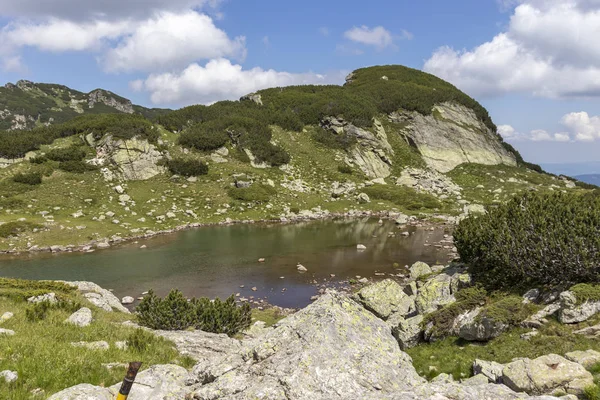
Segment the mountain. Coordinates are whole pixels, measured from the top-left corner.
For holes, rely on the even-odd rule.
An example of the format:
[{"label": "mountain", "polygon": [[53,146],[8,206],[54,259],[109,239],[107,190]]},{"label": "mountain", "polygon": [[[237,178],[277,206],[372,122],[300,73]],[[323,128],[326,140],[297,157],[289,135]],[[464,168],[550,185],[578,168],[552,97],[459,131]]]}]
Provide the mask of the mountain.
[{"label": "mountain", "polygon": [[97,89],[85,94],[62,85],[39,83],[35,83],[25,80],[20,80],[15,84],[9,83],[0,88],[0,129],[29,129],[42,125],[65,122],[79,115],[86,114],[120,113],[139,114],[152,118],[162,113],[170,111],[162,109],[150,109],[132,104],[131,101],[106,90]]},{"label": "mountain", "polygon": [[600,174],[583,174],[585,175],[581,175],[575,176],[576,179],[583,182],[594,185],[599,186],[600,186]]},{"label": "mountain", "polygon": [[[42,85],[23,82],[0,91],[0,104],[14,103],[18,98],[22,110],[41,126],[30,130],[0,131],[0,251],[74,248],[85,249],[88,242],[104,248],[115,242],[197,224],[252,220],[295,220],[379,212],[405,221],[405,215],[456,221],[457,217],[509,199],[516,194],[533,190],[579,189],[570,180],[541,173],[539,167],[526,163],[515,149],[503,142],[486,110],[468,95],[435,76],[401,66],[382,66],[359,69],[350,74],[343,86],[299,86],[261,90],[234,101],[221,101],[209,106],[197,105],[174,111],[138,109],[125,99],[104,90],[83,94],[58,85]],[[51,117],[40,110],[56,113],[54,123],[44,127]]]}]

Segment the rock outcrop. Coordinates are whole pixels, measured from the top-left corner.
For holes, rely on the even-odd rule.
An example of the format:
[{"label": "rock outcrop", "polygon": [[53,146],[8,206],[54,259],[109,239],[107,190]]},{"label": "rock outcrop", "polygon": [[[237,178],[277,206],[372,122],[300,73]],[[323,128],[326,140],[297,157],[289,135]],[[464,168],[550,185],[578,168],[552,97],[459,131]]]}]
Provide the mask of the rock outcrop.
[{"label": "rock outcrop", "polygon": [[120,98],[113,93],[100,89],[96,89],[88,94],[88,105],[90,109],[94,108],[95,104],[99,103],[115,109],[121,112],[130,114],[134,113],[133,105],[130,100]]},{"label": "rock outcrop", "polygon": [[495,133],[493,132],[478,119],[473,111],[461,105],[449,103],[435,105],[432,115],[425,116],[415,112],[398,111],[390,115],[390,121],[407,124],[406,130],[411,142],[418,150],[429,167],[443,173],[447,172],[464,163],[475,163],[489,165],[505,164],[510,165],[516,165],[515,157],[504,148]]},{"label": "rock outcrop", "polygon": [[582,322],[587,320],[598,313],[600,313],[600,301],[588,301],[580,303],[573,292],[567,291],[560,294],[560,309],[558,312],[558,318],[561,323],[569,324]]},{"label": "rock outcrop", "polygon": [[80,281],[59,281],[71,286],[75,287],[81,292],[86,299],[96,306],[106,311],[112,312],[114,310],[126,313],[130,313],[128,309],[123,306],[118,298],[108,290],[107,290],[92,282]]}]

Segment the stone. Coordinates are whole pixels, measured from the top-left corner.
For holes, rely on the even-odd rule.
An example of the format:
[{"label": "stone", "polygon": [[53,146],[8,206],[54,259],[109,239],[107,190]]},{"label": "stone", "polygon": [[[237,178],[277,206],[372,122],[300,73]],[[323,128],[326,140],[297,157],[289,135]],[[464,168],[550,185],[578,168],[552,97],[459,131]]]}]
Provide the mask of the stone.
[{"label": "stone", "polygon": [[302,264],[298,264],[297,266],[297,270],[300,272],[306,272],[308,271],[306,267],[305,268]]},{"label": "stone", "polygon": [[48,302],[52,304],[53,304],[57,303],[56,294],[54,293],[47,293],[45,294],[31,297],[26,300],[30,303],[34,303]]},{"label": "stone", "polygon": [[127,350],[128,348],[128,346],[127,341],[116,341],[115,343],[115,347],[120,350]]},{"label": "stone", "polygon": [[567,360],[575,362],[581,365],[585,368],[588,369],[597,364],[600,363],[600,352],[593,350],[589,350],[585,351],[575,351],[564,354]]},{"label": "stone", "polygon": [[1,315],[3,316],[0,316],[0,323],[6,322],[6,321],[10,319],[15,315],[11,312],[6,312]]},{"label": "stone", "polygon": [[79,327],[85,327],[90,325],[93,319],[92,313],[89,308],[83,307],[74,313],[64,321],[67,323],[75,325]]},{"label": "stone", "polygon": [[415,262],[409,269],[410,273],[410,277],[413,279],[417,279],[422,276],[427,275],[432,273],[430,266],[425,263],[421,262]]},{"label": "stone", "polygon": [[366,250],[367,248],[366,246],[362,244],[359,244],[356,246],[357,250],[362,251]]},{"label": "stone", "polygon": [[520,335],[520,338],[523,340],[530,340],[534,337],[539,335],[539,331],[535,330],[533,330]]},{"label": "stone", "polygon": [[502,376],[502,372],[504,368],[504,365],[493,361],[488,361],[476,359],[473,364],[473,371],[474,375],[482,375],[486,377],[491,383],[500,383]]},{"label": "stone", "polygon": [[124,188],[120,185],[114,187],[115,192],[120,195],[125,193],[125,192]]},{"label": "stone", "polygon": [[592,326],[575,331],[573,333],[583,335],[589,337],[595,337],[600,336],[600,324]]},{"label": "stone", "polygon": [[122,305],[119,299],[114,294],[107,290],[92,282],[80,281],[58,281],[77,288],[81,293],[82,291],[84,297],[94,305],[106,311],[110,312],[114,310],[126,313],[131,313],[128,309]]},{"label": "stone", "polygon": [[400,214],[396,217],[395,222],[398,225],[404,225],[408,223],[409,222],[409,218],[408,216],[403,214]]},{"label": "stone", "polygon": [[14,336],[15,334],[16,333],[12,330],[8,329],[0,328],[0,336]]},{"label": "stone", "polygon": [[446,384],[455,382],[453,376],[445,373],[442,373],[440,374],[431,380],[431,383],[434,384],[446,383]]},{"label": "stone", "polygon": [[463,339],[470,341],[488,341],[497,337],[508,329],[509,325],[503,322],[494,320],[492,317],[486,316],[481,317],[480,314],[481,309],[477,309],[468,314],[468,318],[463,319],[462,323],[458,331],[458,336]]},{"label": "stone", "polygon": [[107,242],[100,242],[96,244],[96,248],[99,249],[106,249],[110,248],[110,244]]},{"label": "stone", "polygon": [[220,358],[197,370],[202,373],[196,379],[205,383],[193,393],[193,398],[201,400],[224,398],[237,399],[355,399],[370,398],[370,394],[392,394],[402,388],[410,388],[426,382],[415,372],[408,356],[400,350],[387,325],[346,296],[329,291],[311,305],[279,322],[277,327],[249,344],[242,352],[241,356],[234,354]]},{"label": "stone", "polygon": [[80,384],[59,392],[49,397],[48,400],[115,400],[116,394],[109,389],[89,384]]},{"label": "stone", "polygon": [[561,391],[569,394],[582,395],[585,388],[594,384],[593,375],[586,370],[582,365],[568,360],[558,355],[550,354],[532,360],[527,358],[517,360],[506,365],[503,370],[502,381],[506,386],[518,392],[524,392],[535,395],[550,394]]},{"label": "stone", "polygon": [[415,300],[417,311],[421,314],[431,313],[441,307],[447,305],[456,301],[454,293],[463,287],[468,286],[470,279],[467,273],[448,271],[435,276],[425,282],[419,289]]},{"label": "stone", "polygon": [[401,349],[404,350],[414,347],[421,341],[422,335],[422,330],[421,325],[424,319],[422,315],[418,315],[411,318],[405,319],[400,313],[396,313],[387,320],[387,324],[391,327],[392,334],[396,339]]},{"label": "stone", "polygon": [[[184,386],[189,376],[186,369],[177,365],[154,365],[138,374],[127,399],[130,400],[143,400],[184,399],[189,393],[191,389]],[[121,387],[121,383],[117,383],[109,388],[112,393],[117,393]]]},{"label": "stone", "polygon": [[71,342],[72,347],[77,347],[86,348],[92,350],[96,350],[105,351],[109,350],[110,346],[106,341],[99,341],[91,342],[82,341],[78,342]]},{"label": "stone", "polygon": [[3,378],[6,383],[12,383],[18,380],[18,373],[15,371],[5,370],[0,372],[0,378]]},{"label": "stone", "polygon": [[529,303],[534,302],[540,297],[540,293],[539,289],[532,289],[528,291],[523,295],[523,303],[525,304]]},{"label": "stone", "polygon": [[486,210],[484,206],[480,204],[468,204],[463,207],[463,212],[465,215],[478,214],[485,214]]},{"label": "stone", "polygon": [[469,386],[474,386],[485,385],[489,383],[488,377],[482,374],[478,374],[470,378],[466,379],[461,382],[462,385]]},{"label": "stone", "polygon": [[521,323],[523,327],[540,329],[546,321],[545,318],[556,313],[560,308],[560,303],[555,303],[547,306],[543,309],[534,314]]},{"label": "stone", "polygon": [[574,292],[566,291],[560,294],[560,309],[558,313],[558,318],[561,323],[570,324],[577,323],[585,321],[600,312],[600,301],[589,301],[579,304]]},{"label": "stone", "polygon": [[136,300],[132,297],[130,296],[126,296],[121,299],[121,303],[125,305],[131,304]]},{"label": "stone", "polygon": [[369,203],[371,202],[370,198],[366,193],[362,192],[358,194],[356,198],[358,203],[360,204],[364,204]]},{"label": "stone", "polygon": [[195,331],[151,331],[156,335],[164,338],[174,343],[178,352],[195,360],[212,360],[220,357],[225,354],[231,354],[240,352],[242,348],[240,341],[232,338],[224,334],[214,334],[197,330]]},{"label": "stone", "polygon": [[131,201],[131,197],[129,195],[125,194],[121,194],[120,196],[119,194],[119,202],[127,202]]},{"label": "stone", "polygon": [[404,292],[403,288],[396,282],[390,279],[386,279],[363,288],[356,293],[357,300],[367,309],[380,318],[387,319],[393,314],[398,314],[402,317],[415,309],[414,300]]}]

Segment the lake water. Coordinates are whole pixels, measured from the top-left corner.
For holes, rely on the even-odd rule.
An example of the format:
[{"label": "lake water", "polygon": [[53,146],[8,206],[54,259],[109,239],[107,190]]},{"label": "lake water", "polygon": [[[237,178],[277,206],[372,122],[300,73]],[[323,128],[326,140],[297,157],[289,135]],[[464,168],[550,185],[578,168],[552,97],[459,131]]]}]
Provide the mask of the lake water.
[{"label": "lake water", "polygon": [[[271,304],[293,308],[302,307],[310,303],[310,297],[316,294],[320,285],[335,285],[357,276],[380,279],[375,273],[396,274],[400,271],[396,268],[418,261],[434,264],[447,262],[449,250],[435,245],[444,239],[444,229],[429,230],[421,227],[398,228],[391,220],[379,225],[377,219],[344,219],[286,224],[245,224],[197,228],[91,253],[42,254],[0,257],[0,276],[26,279],[79,280],[91,281],[111,290],[119,297],[129,295],[135,297],[150,289],[163,296],[172,288],[178,288],[187,296],[226,297],[234,293],[246,298],[263,299]],[[299,273],[296,267],[300,262],[309,272]],[[357,251],[356,244],[364,244],[368,250]],[[388,237],[389,232],[396,233],[395,237]],[[408,230],[411,236],[401,236]],[[265,263],[258,262],[259,258],[265,258]],[[148,247],[141,249],[142,244]]]}]

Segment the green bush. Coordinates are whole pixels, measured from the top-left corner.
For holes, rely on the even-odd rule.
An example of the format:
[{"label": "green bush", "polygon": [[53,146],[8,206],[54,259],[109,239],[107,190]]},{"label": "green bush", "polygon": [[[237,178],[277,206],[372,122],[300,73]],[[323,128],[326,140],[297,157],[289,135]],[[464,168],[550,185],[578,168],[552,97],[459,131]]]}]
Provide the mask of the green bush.
[{"label": "green bush", "polygon": [[264,185],[255,184],[249,187],[243,188],[232,187],[228,190],[229,196],[236,200],[247,202],[265,202],[269,201],[272,196],[277,193],[273,187]]},{"label": "green bush", "polygon": [[72,147],[52,149],[45,154],[45,158],[55,161],[63,162],[68,161],[79,161],[85,158],[86,152],[82,147],[76,146],[70,146]]},{"label": "green bush", "polygon": [[208,165],[202,161],[191,159],[173,159],[167,161],[167,167],[172,174],[180,175],[186,177],[206,175],[208,172]]},{"label": "green bush", "polygon": [[59,169],[67,172],[76,173],[83,173],[89,171],[94,171],[98,169],[96,165],[89,164],[81,160],[70,160],[68,161],[64,161],[59,163]]},{"label": "green bush", "polygon": [[12,178],[14,182],[21,183],[34,186],[35,185],[40,185],[42,182],[42,174],[38,172],[32,172],[28,173],[21,173],[15,174]]},{"label": "green bush", "polygon": [[476,318],[480,320],[485,317],[489,317],[495,321],[504,323],[512,327],[516,327],[523,321],[533,314],[538,310],[538,306],[532,303],[523,304],[523,299],[521,296],[513,295],[503,296],[503,297],[497,301],[493,302],[484,308]]},{"label": "green bush", "polygon": [[513,289],[517,287],[531,287],[535,285],[563,286],[589,282],[597,282],[600,278],[600,199],[597,194],[561,193],[548,194],[528,193],[490,210],[486,214],[479,216],[470,216],[461,222],[454,233],[455,243],[462,260],[470,265],[474,278],[488,287],[495,289]]},{"label": "green bush", "polygon": [[600,285],[596,284],[578,284],[568,289],[573,292],[579,304],[584,303],[589,301],[592,302],[596,302],[600,301]]},{"label": "green bush", "polygon": [[228,140],[228,136],[223,127],[216,123],[207,123],[203,124],[196,124],[185,130],[180,136],[178,140],[180,145],[202,151],[209,151],[217,149],[225,145]]},{"label": "green bush", "polygon": [[143,329],[136,329],[135,331],[128,335],[126,342],[128,347],[134,350],[139,352],[143,352],[150,348],[155,343],[160,340],[157,336]]},{"label": "green bush", "polygon": [[41,225],[23,221],[13,221],[0,225],[0,237],[7,238],[11,237],[15,237],[22,233],[26,232],[30,232],[35,229],[39,229],[43,228]]},{"label": "green bush", "polygon": [[381,185],[373,185],[362,190],[372,199],[377,200],[386,200],[403,207],[408,210],[435,209],[441,207],[440,201],[430,194],[416,192],[414,189],[403,186]]},{"label": "green bush", "polygon": [[338,171],[339,172],[343,174],[353,174],[353,170],[350,166],[346,165],[341,165],[337,167]]},{"label": "green bush", "polygon": [[314,140],[322,144],[327,147],[335,149],[341,149],[345,150],[348,149],[358,142],[356,137],[344,133],[340,134],[337,134],[327,130],[318,127],[313,135]]},{"label": "green bush", "polygon": [[194,328],[213,333],[224,333],[231,336],[249,327],[251,322],[251,310],[249,305],[245,304],[238,307],[233,296],[229,297],[225,302],[216,299],[212,301],[205,298],[187,300],[179,290],[173,290],[163,299],[159,298],[151,291],[144,298],[136,309],[140,324],[153,329],[172,330],[184,330],[190,328]]},{"label": "green bush", "polygon": [[63,310],[72,313],[80,309],[81,307],[81,303],[67,300],[58,300],[55,304],[48,301],[44,301],[36,303],[30,305],[25,309],[26,315],[27,320],[31,322],[37,322],[43,320],[48,316],[48,312],[52,310]]}]

